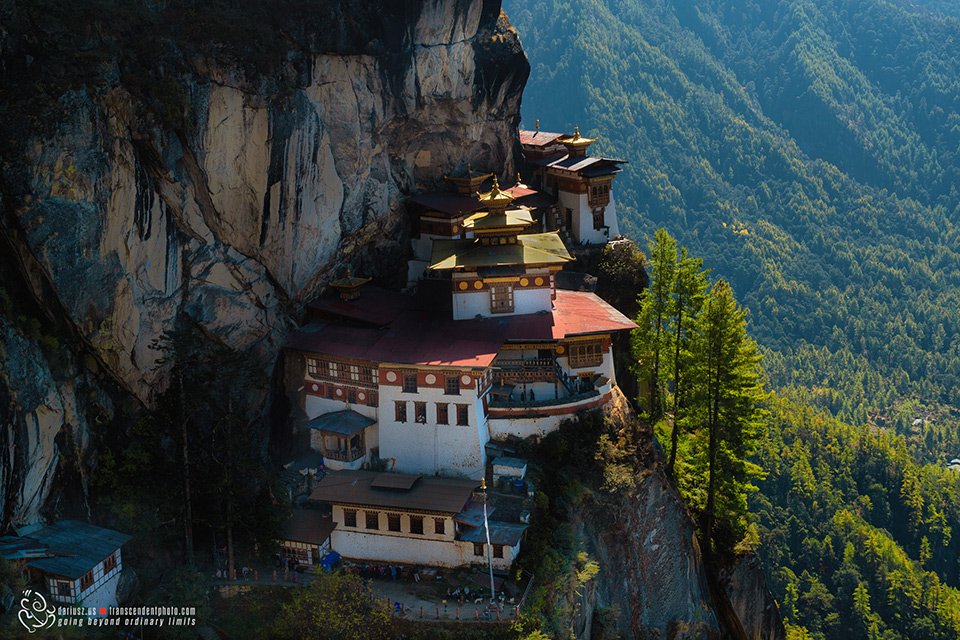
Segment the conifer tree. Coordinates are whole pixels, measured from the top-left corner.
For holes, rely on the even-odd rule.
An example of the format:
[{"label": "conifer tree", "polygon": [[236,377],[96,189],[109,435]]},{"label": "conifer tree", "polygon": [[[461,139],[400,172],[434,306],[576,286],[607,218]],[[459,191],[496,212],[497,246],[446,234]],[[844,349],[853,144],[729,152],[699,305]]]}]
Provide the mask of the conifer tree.
[{"label": "conifer tree", "polygon": [[662,228],[656,232],[654,240],[649,243],[650,259],[650,288],[641,294],[641,308],[637,321],[640,328],[633,348],[648,377],[649,393],[648,407],[651,420],[655,421],[664,415],[666,402],[665,398],[669,359],[671,355],[671,335],[668,329],[669,320],[673,313],[674,303],[673,294],[675,283],[677,263],[677,242]]},{"label": "conifer tree", "polygon": [[685,406],[685,395],[690,384],[687,378],[693,366],[693,360],[690,349],[695,330],[696,320],[703,306],[707,287],[706,278],[707,272],[702,271],[702,259],[689,258],[686,247],[681,247],[675,273],[674,286],[674,301],[672,317],[674,349],[673,362],[673,428],[671,434],[671,447],[668,462],[668,472],[673,475],[681,426],[681,411]]},{"label": "conifer tree", "polygon": [[711,552],[714,529],[718,514],[737,542],[746,528],[746,491],[756,489],[750,483],[752,478],[762,475],[762,470],[748,460],[756,449],[764,413],[761,404],[766,398],[761,379],[760,356],[755,342],[746,334],[744,309],[738,307],[728,284],[722,279],[712,288],[699,322],[697,341],[695,345],[698,417],[708,436],[707,500],[702,520],[703,541],[707,555]]}]

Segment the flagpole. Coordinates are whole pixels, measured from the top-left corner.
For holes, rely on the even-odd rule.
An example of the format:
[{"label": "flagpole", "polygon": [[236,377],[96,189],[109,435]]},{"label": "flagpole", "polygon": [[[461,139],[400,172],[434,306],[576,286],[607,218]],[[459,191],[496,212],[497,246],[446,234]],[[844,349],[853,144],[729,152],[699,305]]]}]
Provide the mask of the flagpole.
[{"label": "flagpole", "polygon": [[491,593],[491,603],[495,603],[495,590],[492,565],[492,547],[490,541],[490,536],[487,515],[487,498],[485,482],[485,478],[481,478],[481,488],[484,496],[483,503],[484,525],[486,536],[488,561]]}]

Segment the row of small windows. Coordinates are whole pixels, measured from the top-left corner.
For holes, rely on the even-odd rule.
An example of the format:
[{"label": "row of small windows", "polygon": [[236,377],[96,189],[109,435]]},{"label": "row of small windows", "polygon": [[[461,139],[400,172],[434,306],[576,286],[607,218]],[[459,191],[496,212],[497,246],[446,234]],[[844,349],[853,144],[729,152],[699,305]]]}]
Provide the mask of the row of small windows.
[{"label": "row of small windows", "polygon": [[587,343],[585,344],[574,344],[570,346],[569,359],[569,365],[574,368],[589,366],[598,366],[602,364],[603,356],[602,343]]},{"label": "row of small windows", "polygon": [[[418,393],[418,375],[416,371],[404,371],[402,374],[402,391],[406,393]],[[460,395],[460,378],[459,374],[445,375],[445,395]]]},{"label": "row of small windows", "polygon": [[[449,404],[445,403],[435,403],[435,410],[436,424],[450,425]],[[418,401],[414,403],[414,422],[422,424],[427,424],[427,403]],[[404,423],[408,421],[408,402],[404,401],[395,401],[395,422]],[[456,417],[458,426],[469,426],[469,405],[465,404],[456,404]]]},{"label": "row of small windows", "polygon": [[[481,557],[485,556],[485,543],[474,543],[474,556]],[[493,557],[498,558],[503,558],[504,544],[493,544]]]},{"label": "row of small windows", "polygon": [[375,367],[311,358],[307,358],[307,368],[309,376],[318,380],[327,380],[358,383],[356,384],[374,385],[378,384],[378,371]]},{"label": "row of small windows", "polygon": [[[364,511],[364,530],[380,531],[380,513],[375,511]],[[421,516],[409,515],[409,534],[424,535],[425,517]],[[344,509],[344,527],[358,528],[358,511],[354,509]],[[401,514],[387,513],[387,531],[396,532],[401,532]],[[433,522],[433,534],[438,535],[446,535],[446,518],[430,518]]]}]

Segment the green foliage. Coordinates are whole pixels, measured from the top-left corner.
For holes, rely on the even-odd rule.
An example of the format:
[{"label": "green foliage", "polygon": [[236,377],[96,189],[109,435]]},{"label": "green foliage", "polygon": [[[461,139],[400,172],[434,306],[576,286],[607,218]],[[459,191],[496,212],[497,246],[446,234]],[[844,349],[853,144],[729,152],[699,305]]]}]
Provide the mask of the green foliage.
[{"label": "green foliage", "polygon": [[773,418],[758,451],[762,466],[769,472],[751,501],[762,543],[759,551],[768,563],[771,584],[788,625],[788,636],[838,640],[848,638],[954,638],[960,631],[960,599],[955,570],[960,547],[944,527],[960,518],[960,488],[954,473],[936,465],[919,465],[912,456],[903,437],[838,422],[827,413],[804,404],[802,396],[780,395],[769,404]]},{"label": "green foliage", "polygon": [[267,637],[295,640],[373,640],[389,638],[391,616],[385,602],[374,599],[372,591],[368,584],[357,576],[349,574],[318,574],[309,586],[295,591],[292,601],[284,606],[268,632]]}]

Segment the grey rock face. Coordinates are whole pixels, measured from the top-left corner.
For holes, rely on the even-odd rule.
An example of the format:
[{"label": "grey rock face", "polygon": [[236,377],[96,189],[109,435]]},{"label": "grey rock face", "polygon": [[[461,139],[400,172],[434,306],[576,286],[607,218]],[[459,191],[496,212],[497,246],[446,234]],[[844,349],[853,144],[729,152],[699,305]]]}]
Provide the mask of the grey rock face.
[{"label": "grey rock face", "polygon": [[[304,17],[290,34],[284,81],[251,73],[227,60],[188,60],[189,74],[176,77],[189,98],[188,126],[174,130],[152,123],[129,87],[107,68],[99,81],[58,96],[57,117],[25,133],[22,156],[2,163],[2,232],[15,265],[48,315],[66,322],[112,380],[149,407],[166,383],[151,343],[180,318],[187,318],[213,340],[252,353],[267,371],[271,371],[285,335],[306,302],[351,265],[356,273],[402,283],[395,265],[405,263],[408,233],[404,199],[414,189],[435,186],[445,175],[470,164],[514,176],[520,96],[529,68],[516,36],[494,2],[447,0],[397,3],[332,3],[326,15]],[[19,496],[15,514],[31,515],[44,500],[57,458],[52,438],[65,423],[61,385],[46,381],[47,391],[2,421],[17,457],[25,446],[36,452],[11,465],[2,493]],[[30,349],[7,330],[2,341],[18,367],[28,366]],[[12,425],[34,423],[30,442]],[[35,368],[27,379],[44,377]]]}]

